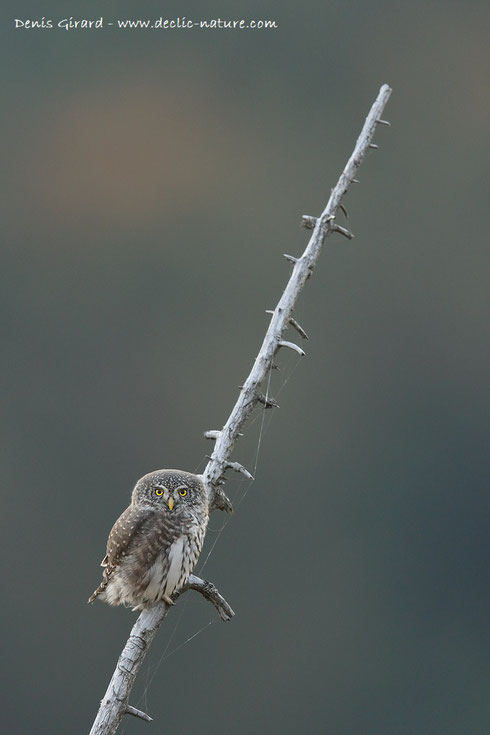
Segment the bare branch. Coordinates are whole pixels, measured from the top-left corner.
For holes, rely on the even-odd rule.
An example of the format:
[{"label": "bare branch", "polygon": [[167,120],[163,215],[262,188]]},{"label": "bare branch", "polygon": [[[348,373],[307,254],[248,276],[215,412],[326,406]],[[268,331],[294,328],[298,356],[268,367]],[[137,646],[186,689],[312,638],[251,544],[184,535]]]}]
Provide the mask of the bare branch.
[{"label": "bare branch", "polygon": [[136,676],[159,626],[168,613],[169,607],[164,603],[160,603],[152,607],[143,610],[133,627],[127,642],[120,656],[107,690],[102,701],[95,721],[89,735],[113,735],[126,711],[129,697]]},{"label": "bare branch", "polygon": [[[170,611],[170,606],[162,602],[147,608],[142,611],[132,629],[127,642],[121,654],[105,695],[102,701],[96,718],[90,731],[90,735],[113,735],[116,731],[121,720],[126,713],[151,722],[152,718],[127,703],[137,674],[160,625]],[[192,574],[186,586],[172,597],[175,601],[183,592],[189,589],[197,590],[209,601],[213,604],[222,620],[227,622],[235,615],[231,607],[218,591],[215,585]]]},{"label": "bare branch", "polygon": [[260,387],[270,367],[276,351],[291,317],[294,305],[307,279],[313,270],[323,245],[331,232],[335,230],[334,219],[338,209],[345,211],[341,201],[360,167],[367,150],[371,146],[376,127],[391,93],[389,85],[383,85],[367,117],[354,149],[336,185],[332,190],[328,203],[320,216],[316,218],[307,217],[309,227],[315,218],[311,237],[305,250],[300,258],[284,255],[294,266],[289,281],[274,312],[268,329],[252,369],[244,384],[228,419],[215,443],[211,458],[203,473],[203,478],[207,487],[212,505],[216,503],[216,498],[223,492],[217,483],[221,479],[224,467],[231,454],[239,433],[257,402]]},{"label": "bare branch", "polygon": [[[212,508],[231,511],[231,504],[221,488],[226,470],[232,468],[252,477],[239,463],[231,462],[230,456],[241,429],[257,403],[262,403],[265,408],[277,407],[277,403],[261,392],[260,388],[268,370],[274,367],[273,358],[279,347],[286,346],[301,352],[301,348],[282,339],[283,332],[290,324],[306,338],[304,330],[292,318],[293,307],[304,285],[311,274],[323,245],[330,234],[336,231],[348,236],[346,231],[334,222],[338,208],[347,215],[341,200],[352,182],[369,147],[378,147],[371,143],[378,123],[386,124],[380,117],[391,93],[388,85],[383,85],[367,117],[352,154],[331,194],[325,209],[319,217],[303,217],[304,225],[313,231],[302,257],[284,256],[294,265],[289,281],[274,311],[262,345],[249,375],[222,431],[207,431],[204,436],[215,440],[214,450],[202,475]],[[128,704],[129,696],[139,669],[160,625],[169,612],[169,606],[162,602],[143,610],[133,627],[128,640],[122,652],[89,735],[114,735],[123,716],[128,713],[149,721],[149,716]],[[173,596],[174,601],[188,588],[198,591],[213,604],[222,620],[230,620],[235,613],[212,584],[191,574],[186,586]]]}]

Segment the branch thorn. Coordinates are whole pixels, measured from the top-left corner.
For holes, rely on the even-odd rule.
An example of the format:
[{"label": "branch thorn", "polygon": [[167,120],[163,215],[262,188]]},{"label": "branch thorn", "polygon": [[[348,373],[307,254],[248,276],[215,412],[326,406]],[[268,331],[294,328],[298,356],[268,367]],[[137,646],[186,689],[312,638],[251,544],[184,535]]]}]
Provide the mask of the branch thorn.
[{"label": "branch thorn", "polygon": [[154,719],[144,712],[130,705],[126,705],[125,713],[136,717],[148,722],[152,722]]},{"label": "branch thorn", "polygon": [[292,317],[290,317],[288,321],[291,326],[305,339],[309,339],[308,335],[298,322]]},{"label": "branch thorn", "polygon": [[341,225],[334,224],[331,228],[332,231],[341,234],[350,240],[354,238],[354,236],[352,232],[351,232],[347,229],[340,226]]},{"label": "branch thorn", "polygon": [[302,218],[302,226],[306,228],[307,229],[314,229],[317,219],[316,217],[308,215],[303,215]]},{"label": "branch thorn", "polygon": [[[288,321],[289,325],[296,329],[303,338],[308,339],[308,336],[305,331],[293,317],[289,317]],[[265,313],[273,315],[275,312],[272,310],[266,309]],[[278,369],[278,366],[273,363],[271,365],[272,369]]]},{"label": "branch thorn", "polygon": [[204,437],[207,439],[211,439],[216,440],[218,439],[222,432],[218,430],[209,430],[204,432]]},{"label": "branch thorn", "polygon": [[254,478],[252,475],[244,466],[237,462],[231,462],[231,461],[226,463],[226,467],[240,473],[244,475],[247,479],[254,480]]},{"label": "branch thorn", "polygon": [[279,348],[280,347],[286,347],[295,351],[302,356],[306,355],[305,354],[304,350],[302,350],[299,346],[292,342],[284,340],[280,340],[278,343]]},{"label": "branch thorn", "polygon": [[279,406],[273,399],[269,397],[264,395],[263,393],[259,393],[257,396],[257,400],[262,404],[263,404],[265,409],[274,408],[279,408]]}]

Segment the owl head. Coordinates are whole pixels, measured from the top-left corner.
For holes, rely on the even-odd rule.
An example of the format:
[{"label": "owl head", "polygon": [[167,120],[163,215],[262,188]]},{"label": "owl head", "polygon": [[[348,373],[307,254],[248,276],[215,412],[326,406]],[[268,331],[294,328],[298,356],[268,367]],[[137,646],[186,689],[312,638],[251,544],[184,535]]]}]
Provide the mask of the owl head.
[{"label": "owl head", "polygon": [[207,511],[207,495],[201,478],[197,475],[179,470],[165,470],[161,469],[147,474],[138,481],[132,493],[132,505],[151,507],[172,514],[178,515],[186,510],[196,508]]}]

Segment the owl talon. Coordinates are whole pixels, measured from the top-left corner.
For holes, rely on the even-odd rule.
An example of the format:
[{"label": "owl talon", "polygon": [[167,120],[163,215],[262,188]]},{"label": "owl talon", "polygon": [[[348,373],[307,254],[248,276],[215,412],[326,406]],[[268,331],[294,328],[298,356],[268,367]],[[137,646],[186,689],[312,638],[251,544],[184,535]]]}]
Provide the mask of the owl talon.
[{"label": "owl talon", "polygon": [[175,603],[169,596],[165,595],[162,598],[162,599],[167,605],[171,606],[175,605]]}]

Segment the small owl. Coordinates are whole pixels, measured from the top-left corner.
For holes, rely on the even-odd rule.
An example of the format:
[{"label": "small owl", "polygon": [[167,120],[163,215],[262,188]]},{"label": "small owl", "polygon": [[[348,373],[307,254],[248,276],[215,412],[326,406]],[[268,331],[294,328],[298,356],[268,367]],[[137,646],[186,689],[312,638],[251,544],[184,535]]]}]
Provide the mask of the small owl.
[{"label": "small owl", "polygon": [[102,582],[89,599],[92,603],[96,597],[112,605],[129,604],[136,610],[140,610],[160,600],[172,605],[172,594],[185,584],[197,561],[202,548],[209,515],[207,494],[200,476],[178,470],[158,470],[146,475],[138,481],[132,493],[131,503],[115,523],[109,535],[106,554],[100,566],[105,567]]}]

